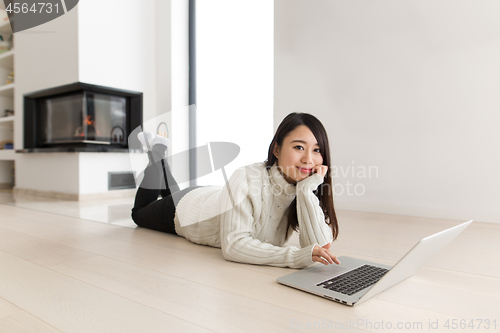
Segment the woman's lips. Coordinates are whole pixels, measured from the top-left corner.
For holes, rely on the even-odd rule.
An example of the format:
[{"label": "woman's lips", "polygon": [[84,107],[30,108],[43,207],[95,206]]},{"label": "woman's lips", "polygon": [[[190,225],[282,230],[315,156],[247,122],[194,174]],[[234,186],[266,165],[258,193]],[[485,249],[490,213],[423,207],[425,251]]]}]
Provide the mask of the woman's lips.
[{"label": "woman's lips", "polygon": [[312,168],[310,169],[309,169],[298,167],[300,171],[305,172],[303,173],[308,173],[312,172]]}]

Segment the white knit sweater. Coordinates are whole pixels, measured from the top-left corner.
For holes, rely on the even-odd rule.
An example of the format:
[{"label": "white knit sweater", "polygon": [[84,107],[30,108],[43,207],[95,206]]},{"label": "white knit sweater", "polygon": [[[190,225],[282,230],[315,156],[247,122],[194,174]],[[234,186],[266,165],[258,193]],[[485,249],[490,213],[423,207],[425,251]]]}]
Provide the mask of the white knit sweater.
[{"label": "white knit sweater", "polygon": [[[312,252],[314,245],[323,246],[333,240],[332,229],[326,224],[324,214],[313,191],[323,182],[323,178],[317,174],[312,175],[294,185],[287,182],[275,164],[267,171],[264,163],[260,162],[239,168],[234,172],[225,186],[207,186],[190,191],[178,203],[174,220],[177,234],[195,243],[221,248],[225,259],[238,262],[296,268],[303,268],[312,264]],[[286,230],[287,220],[286,209],[297,196],[297,209],[300,249],[294,246],[283,246],[293,233],[292,229]]]}]

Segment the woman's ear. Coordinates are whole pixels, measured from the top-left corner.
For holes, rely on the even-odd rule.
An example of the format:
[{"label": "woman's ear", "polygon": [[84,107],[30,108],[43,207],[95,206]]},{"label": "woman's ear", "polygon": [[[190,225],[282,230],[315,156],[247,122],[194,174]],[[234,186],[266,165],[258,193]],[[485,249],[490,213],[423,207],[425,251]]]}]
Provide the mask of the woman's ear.
[{"label": "woman's ear", "polygon": [[279,150],[279,149],[278,145],[275,145],[273,152],[274,156],[277,158],[278,158]]}]

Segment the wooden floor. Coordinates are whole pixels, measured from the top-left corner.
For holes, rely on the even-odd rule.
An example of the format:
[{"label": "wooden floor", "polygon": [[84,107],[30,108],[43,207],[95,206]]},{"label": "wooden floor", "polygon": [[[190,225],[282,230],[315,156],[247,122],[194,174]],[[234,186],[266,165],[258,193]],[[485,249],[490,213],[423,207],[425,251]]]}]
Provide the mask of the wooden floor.
[{"label": "wooden floor", "polygon": [[[275,278],[295,271],[291,269],[233,263],[223,259],[220,249],[196,245],[180,237],[139,228],[134,229],[0,204],[0,332],[267,332],[304,331],[379,332],[383,331],[406,332],[500,332],[500,224],[474,223],[415,275],[372,299],[356,307],[349,307],[278,284]],[[464,221],[456,221],[343,211],[339,211],[340,236],[331,249],[339,255],[348,255],[392,265],[421,238]],[[299,239],[295,236],[290,242],[296,246]]]}]

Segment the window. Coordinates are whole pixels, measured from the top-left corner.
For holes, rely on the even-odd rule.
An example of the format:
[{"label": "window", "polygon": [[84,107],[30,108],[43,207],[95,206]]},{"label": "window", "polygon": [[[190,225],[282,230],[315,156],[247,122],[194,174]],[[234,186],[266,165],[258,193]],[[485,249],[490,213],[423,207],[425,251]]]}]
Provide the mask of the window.
[{"label": "window", "polygon": [[[274,51],[274,1],[262,0],[198,0],[195,5],[196,17],[195,42],[196,80],[196,146],[202,146],[214,141],[222,141],[236,143],[240,148],[240,155],[224,169],[229,177],[237,167],[251,163],[264,161],[267,157],[267,151],[273,135],[273,93]],[[224,178],[220,170],[196,179],[196,185],[224,185]]]}]

